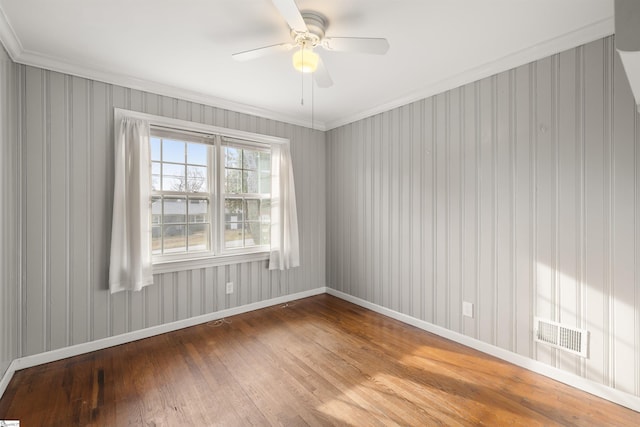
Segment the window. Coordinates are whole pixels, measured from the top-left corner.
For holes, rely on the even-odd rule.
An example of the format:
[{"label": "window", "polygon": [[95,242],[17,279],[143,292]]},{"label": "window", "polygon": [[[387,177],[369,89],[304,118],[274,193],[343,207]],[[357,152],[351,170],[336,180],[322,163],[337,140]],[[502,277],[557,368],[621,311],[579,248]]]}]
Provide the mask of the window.
[{"label": "window", "polygon": [[152,126],[150,144],[151,166],[151,204],[152,254],[155,262],[211,256],[267,251],[270,244],[271,220],[271,149],[269,145],[212,134],[201,134]]},{"label": "window", "polygon": [[268,260],[268,268],[282,270],[298,266],[300,262],[296,205],[291,156],[287,139],[115,108],[114,113],[114,189],[109,280],[110,292],[138,290],[153,283],[153,274],[250,261]]}]

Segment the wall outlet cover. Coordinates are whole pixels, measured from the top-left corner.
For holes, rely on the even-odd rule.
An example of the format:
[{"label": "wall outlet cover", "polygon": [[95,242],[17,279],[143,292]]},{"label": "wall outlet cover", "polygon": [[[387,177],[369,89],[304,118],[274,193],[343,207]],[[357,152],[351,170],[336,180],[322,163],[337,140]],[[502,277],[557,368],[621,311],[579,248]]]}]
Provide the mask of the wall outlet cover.
[{"label": "wall outlet cover", "polygon": [[467,302],[463,302],[462,308],[462,312],[463,316],[473,318],[473,303]]},{"label": "wall outlet cover", "polygon": [[226,294],[232,294],[234,291],[234,286],[233,282],[227,282],[226,285]]}]

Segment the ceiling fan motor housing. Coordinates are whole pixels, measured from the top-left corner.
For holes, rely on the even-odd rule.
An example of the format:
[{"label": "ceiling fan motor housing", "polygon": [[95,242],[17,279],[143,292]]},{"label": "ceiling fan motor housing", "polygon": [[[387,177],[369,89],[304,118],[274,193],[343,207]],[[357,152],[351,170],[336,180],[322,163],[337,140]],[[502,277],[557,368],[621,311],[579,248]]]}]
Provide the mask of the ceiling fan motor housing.
[{"label": "ceiling fan motor housing", "polygon": [[322,15],[313,11],[300,12],[307,27],[307,32],[299,32],[292,29],[291,34],[297,45],[301,46],[314,47],[319,44],[324,37],[327,24],[327,19]]}]

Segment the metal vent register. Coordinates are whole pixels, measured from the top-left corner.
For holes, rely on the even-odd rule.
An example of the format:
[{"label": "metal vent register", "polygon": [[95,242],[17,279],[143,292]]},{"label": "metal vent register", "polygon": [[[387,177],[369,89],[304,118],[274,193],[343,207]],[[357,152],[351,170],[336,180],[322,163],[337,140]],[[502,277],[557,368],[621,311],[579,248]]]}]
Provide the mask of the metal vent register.
[{"label": "metal vent register", "polygon": [[545,343],[549,345],[578,355],[584,357],[588,357],[588,331],[586,330],[559,324],[561,323],[535,317],[534,336],[535,341]]}]

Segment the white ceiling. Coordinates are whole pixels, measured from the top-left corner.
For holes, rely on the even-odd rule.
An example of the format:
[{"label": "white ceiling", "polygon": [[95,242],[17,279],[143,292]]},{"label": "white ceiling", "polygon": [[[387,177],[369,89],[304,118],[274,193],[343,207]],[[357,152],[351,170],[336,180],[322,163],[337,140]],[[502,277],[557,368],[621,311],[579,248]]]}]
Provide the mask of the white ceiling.
[{"label": "white ceiling", "polygon": [[[14,61],[77,75],[308,126],[312,121],[311,79],[295,71],[291,64],[291,52],[284,52],[247,62],[237,62],[231,58],[232,53],[291,40],[287,25],[270,0],[0,0],[0,38]],[[613,33],[613,0],[295,0],[300,10],[316,10],[329,18],[327,37],[386,37],[391,47],[385,56],[319,51],[335,84],[328,89],[313,88],[313,123],[316,128],[327,129],[419,99],[599,38]]]}]

